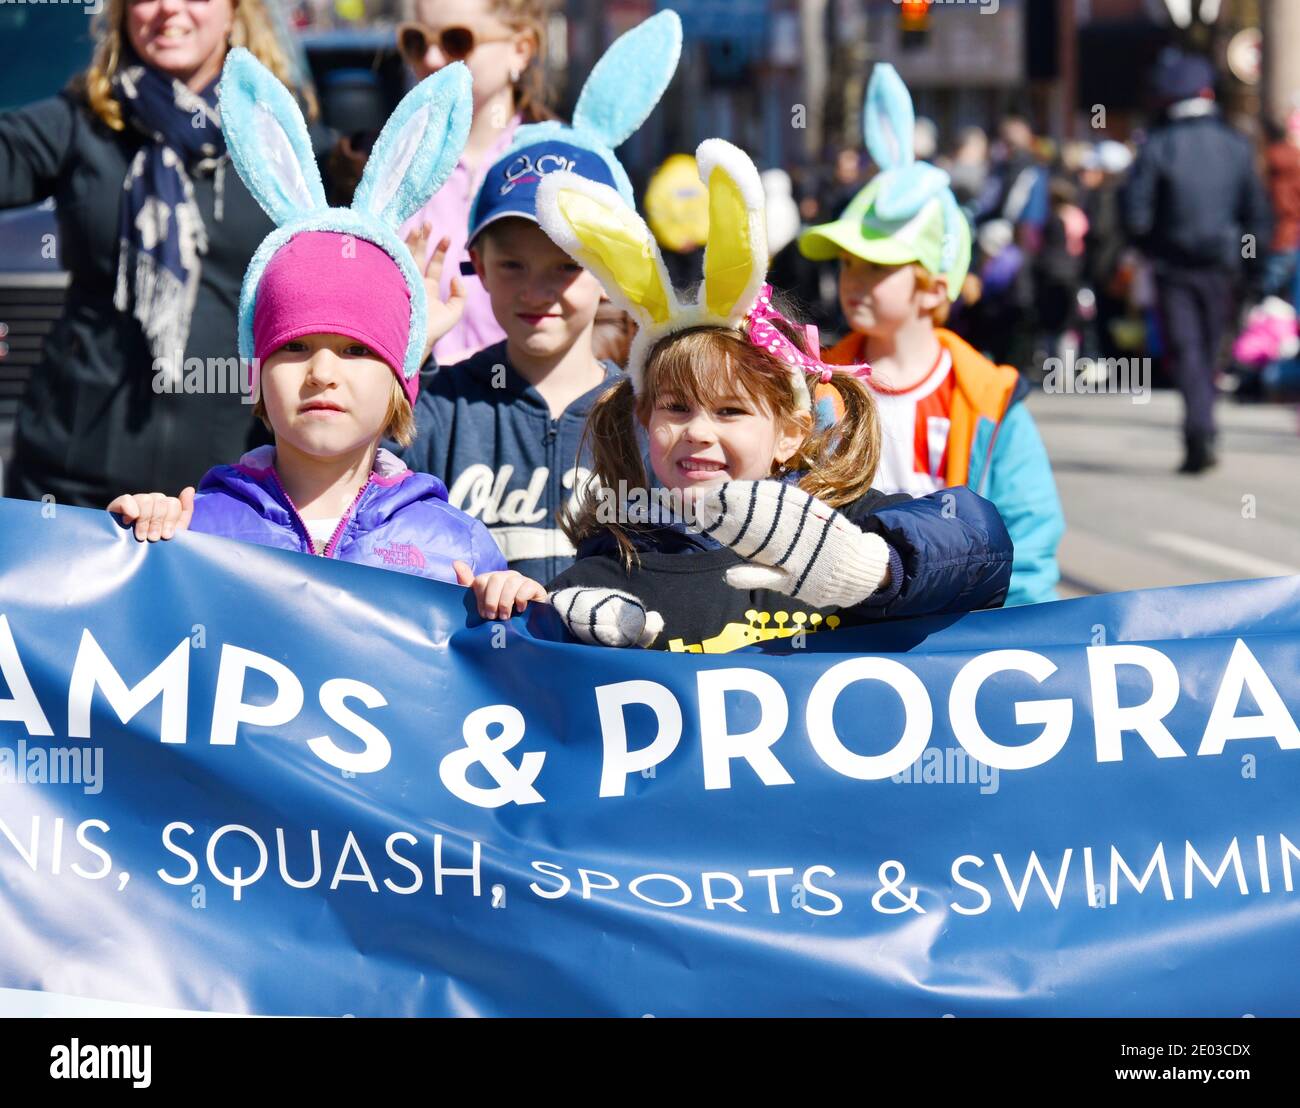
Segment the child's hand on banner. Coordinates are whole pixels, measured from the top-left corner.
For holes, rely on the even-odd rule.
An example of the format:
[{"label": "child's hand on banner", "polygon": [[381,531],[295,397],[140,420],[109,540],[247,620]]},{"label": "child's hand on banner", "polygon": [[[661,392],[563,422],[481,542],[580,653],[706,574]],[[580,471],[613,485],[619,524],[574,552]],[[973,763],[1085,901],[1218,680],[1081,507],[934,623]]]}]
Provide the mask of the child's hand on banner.
[{"label": "child's hand on banner", "polygon": [[427,335],[423,361],[427,361],[436,342],[453,329],[463,316],[466,302],[466,291],[460,276],[452,276],[448,300],[443,301],[441,294],[441,278],[451,239],[444,236],[426,263],[424,259],[428,241],[432,233],[431,225],[426,223],[406,236],[405,242],[423,276],[427,297]]},{"label": "child's hand on banner", "polygon": [[727,482],[702,491],[695,500],[696,527],[733,550],[751,564],[730,568],[725,575],[729,585],[739,589],[771,589],[818,607],[852,607],[890,584],[888,544],[878,535],[860,530],[844,515],[790,483],[774,480]]},{"label": "child's hand on banner", "polygon": [[651,646],[664,626],[659,612],[650,611],[634,596],[622,590],[577,586],[559,590],[550,596],[550,602],[571,634],[585,643],[610,647]]},{"label": "child's hand on banner", "polygon": [[476,576],[465,562],[457,560],[453,562],[458,584],[470,588],[474,592],[480,616],[486,620],[508,620],[517,612],[522,613],[530,601],[544,601],[548,598],[545,588],[535,581],[515,571],[496,571]]},{"label": "child's hand on banner", "polygon": [[177,531],[187,529],[193,515],[195,491],[194,487],[185,487],[177,498],[160,493],[124,494],[114,499],[107,508],[109,512],[119,514],[125,523],[134,525],[135,537],[141,541],[153,541],[171,539]]}]

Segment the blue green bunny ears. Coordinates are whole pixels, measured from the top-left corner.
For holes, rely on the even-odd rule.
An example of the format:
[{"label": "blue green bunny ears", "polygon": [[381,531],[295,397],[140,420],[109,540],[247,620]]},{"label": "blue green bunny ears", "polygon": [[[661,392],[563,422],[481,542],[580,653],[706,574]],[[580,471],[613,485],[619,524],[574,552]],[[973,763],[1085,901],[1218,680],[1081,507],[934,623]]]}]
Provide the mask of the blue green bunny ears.
[{"label": "blue green bunny ears", "polygon": [[883,219],[906,219],[916,214],[926,203],[949,189],[950,179],[946,172],[929,163],[916,161],[914,151],[915,114],[910,94],[895,68],[887,63],[879,63],[874,67],[864,102],[864,137],[868,153],[886,178],[876,202],[876,210]]},{"label": "blue green bunny ears", "polygon": [[864,137],[869,154],[880,171],[834,221],[807,229],[799,239],[801,252],[817,260],[829,260],[843,252],[888,266],[917,261],[933,274],[946,278],[949,298],[957,300],[970,263],[971,230],[951,190],[949,174],[935,166],[915,159],[914,144],[915,117],[910,93],[892,65],[878,62],[873,69],[864,101]]},{"label": "blue green bunny ears", "polygon": [[411,294],[411,321],[403,375],[408,382],[418,373],[426,339],[427,301],[422,277],[396,229],[441,187],[458,162],[468,135],[472,111],[471,79],[465,65],[456,62],[423,81],[403,98],[377,139],[350,208],[329,208],[303,114],[289,90],[247,50],[235,47],[227,56],[219,89],[222,125],[232,163],[246,187],[278,228],[262,242],[244,276],[239,313],[239,345],[241,357],[253,359],[253,320],[258,286],[273,255],[295,235],[305,231],[331,231],[363,238],[385,251],[400,268]]},{"label": "blue green bunny ears", "polygon": [[673,10],[664,10],[633,28],[615,40],[593,68],[579,95],[571,124],[548,122],[519,127],[510,151],[542,141],[561,141],[585,148],[599,155],[607,163],[620,193],[629,203],[633,202],[632,188],[625,170],[614,151],[644,123],[665,92],[676,71],[682,47],[682,28],[680,18]]}]

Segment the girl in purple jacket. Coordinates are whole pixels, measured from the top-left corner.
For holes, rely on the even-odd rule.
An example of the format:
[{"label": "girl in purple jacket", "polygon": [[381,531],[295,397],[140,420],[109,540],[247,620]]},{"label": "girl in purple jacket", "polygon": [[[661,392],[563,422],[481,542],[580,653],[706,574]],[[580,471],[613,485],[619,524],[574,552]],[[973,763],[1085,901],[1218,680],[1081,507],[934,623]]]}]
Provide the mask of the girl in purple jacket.
[{"label": "girl in purple jacket", "polygon": [[[144,540],[166,539],[185,529],[456,582],[452,561],[467,562],[479,573],[506,569],[506,562],[484,525],[449,504],[442,480],[412,471],[378,444],[386,437],[406,446],[414,435],[413,405],[419,388],[419,368],[430,342],[456,322],[461,296],[445,304],[426,295],[425,280],[394,231],[407,209],[424,202],[454,164],[468,126],[469,84],[463,66],[449,66],[407,96],[379,138],[351,209],[328,209],[298,107],[247,52],[235,49],[227,62],[220,92],[228,145],[237,170],[279,228],[261,245],[246,275],[240,303],[240,350],[260,417],[274,434],[276,444],[250,451],[232,465],[217,466],[175,498],[158,493],[122,495],[109,504]],[[427,278],[436,284],[438,257]]]}]

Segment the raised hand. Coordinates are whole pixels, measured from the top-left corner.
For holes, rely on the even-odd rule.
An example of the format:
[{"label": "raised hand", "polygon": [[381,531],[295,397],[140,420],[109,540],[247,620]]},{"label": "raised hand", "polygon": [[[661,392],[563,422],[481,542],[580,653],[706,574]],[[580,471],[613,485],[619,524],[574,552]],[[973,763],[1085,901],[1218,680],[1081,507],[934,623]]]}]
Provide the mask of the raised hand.
[{"label": "raised hand", "polygon": [[443,302],[441,295],[441,278],[451,239],[444,236],[426,263],[424,259],[432,229],[431,224],[425,223],[407,235],[405,242],[423,276],[427,297],[427,338],[422,362],[427,360],[436,342],[449,332],[462,318],[466,302],[466,291],[460,276],[454,276],[451,281],[449,298]]},{"label": "raised hand", "polygon": [[839,512],[794,485],[776,480],[727,482],[701,491],[694,501],[697,529],[732,549],[750,564],[728,569],[726,583],[740,589],[763,588],[778,591],[816,607],[849,607],[859,603],[889,583],[889,547],[877,534],[864,532]]}]

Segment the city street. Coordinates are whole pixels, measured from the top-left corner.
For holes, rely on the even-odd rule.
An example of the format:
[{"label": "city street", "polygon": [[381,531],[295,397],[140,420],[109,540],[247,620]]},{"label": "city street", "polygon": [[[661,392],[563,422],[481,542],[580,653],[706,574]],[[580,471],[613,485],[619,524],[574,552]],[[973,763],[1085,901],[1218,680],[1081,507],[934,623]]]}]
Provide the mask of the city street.
[{"label": "city street", "polygon": [[1060,550],[1063,596],[1300,573],[1300,498],[1295,483],[1300,470],[1300,417],[1292,406],[1240,406],[1224,399],[1219,403],[1221,465],[1201,477],[1184,477],[1173,472],[1181,459],[1180,398],[1172,391],[1155,392],[1148,404],[1134,404],[1131,397],[1034,394],[1029,402],[1051,456],[1067,520],[1067,531]]}]

